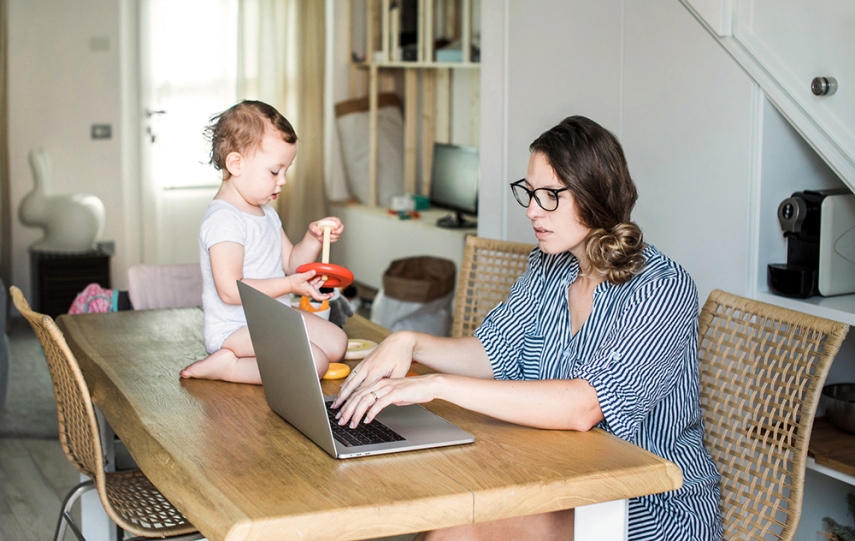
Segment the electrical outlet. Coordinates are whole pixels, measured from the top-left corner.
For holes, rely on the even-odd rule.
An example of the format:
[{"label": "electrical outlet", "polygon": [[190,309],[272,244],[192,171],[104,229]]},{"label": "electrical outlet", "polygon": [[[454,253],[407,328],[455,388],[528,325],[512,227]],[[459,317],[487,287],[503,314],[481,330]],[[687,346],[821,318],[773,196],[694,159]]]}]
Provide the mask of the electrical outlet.
[{"label": "electrical outlet", "polygon": [[91,127],[91,139],[111,139],[112,133],[112,128],[110,124],[93,124]]}]

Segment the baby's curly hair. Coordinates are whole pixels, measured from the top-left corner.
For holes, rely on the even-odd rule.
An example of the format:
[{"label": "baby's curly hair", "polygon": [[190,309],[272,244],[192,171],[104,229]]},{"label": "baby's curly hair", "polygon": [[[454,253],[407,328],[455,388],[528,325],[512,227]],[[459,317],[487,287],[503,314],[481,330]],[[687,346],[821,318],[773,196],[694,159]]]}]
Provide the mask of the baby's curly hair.
[{"label": "baby's curly hair", "polygon": [[226,166],[226,158],[230,152],[249,153],[259,149],[265,133],[265,120],[270,122],[287,143],[293,144],[297,142],[297,135],[289,121],[273,107],[261,101],[244,100],[228,109],[211,117],[209,125],[204,130],[205,138],[211,143],[210,162],[217,170],[223,171],[223,181],[231,176]]},{"label": "baby's curly hair", "polygon": [[641,229],[629,217],[639,194],[630,175],[621,145],[613,134],[592,120],[581,116],[570,116],[538,137],[530,146],[531,152],[539,152],[544,155],[562,183],[569,188],[573,195],[580,220],[591,230],[586,240],[586,252],[591,269],[613,283],[622,285],[643,269],[645,263],[642,253],[645,246]]}]

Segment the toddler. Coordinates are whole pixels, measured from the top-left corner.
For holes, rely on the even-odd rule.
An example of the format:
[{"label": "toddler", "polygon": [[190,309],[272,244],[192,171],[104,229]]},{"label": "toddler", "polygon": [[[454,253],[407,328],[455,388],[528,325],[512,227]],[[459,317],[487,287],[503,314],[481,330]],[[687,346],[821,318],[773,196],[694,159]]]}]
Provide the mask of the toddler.
[{"label": "toddler", "polygon": [[[286,236],[278,214],[268,203],[276,199],[286,181],[285,173],[295,159],[297,136],[288,120],[270,105],[256,101],[243,101],[212,118],[205,132],[211,142],[211,162],[223,175],[222,184],[204,216],[199,235],[200,259],[203,277],[204,343],[209,356],[190,365],[181,371],[181,377],[261,384],[260,377],[236,282],[240,280],[284,303],[290,303],[290,293],[321,301],[333,295],[320,293],[321,279],[314,271],[295,273],[297,266],[317,260],[323,245],[323,232],[316,221],[310,225],[302,240],[294,246]],[[341,360],[346,350],[348,338],[339,327],[319,317],[304,313],[319,377],[326,372],[329,362]],[[329,240],[335,243],[344,229],[339,218],[326,217],[334,223]]]}]

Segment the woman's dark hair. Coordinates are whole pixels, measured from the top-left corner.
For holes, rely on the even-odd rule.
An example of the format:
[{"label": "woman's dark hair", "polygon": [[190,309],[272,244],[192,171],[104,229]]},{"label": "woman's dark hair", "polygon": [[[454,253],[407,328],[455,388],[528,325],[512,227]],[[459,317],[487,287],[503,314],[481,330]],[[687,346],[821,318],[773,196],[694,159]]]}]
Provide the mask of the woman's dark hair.
[{"label": "woman's dark hair", "polygon": [[263,102],[257,101],[245,100],[220,113],[212,116],[209,124],[205,129],[204,135],[211,142],[210,163],[218,170],[223,171],[224,180],[229,178],[230,174],[226,166],[226,158],[230,152],[246,153],[260,148],[265,132],[265,120],[269,121],[282,136],[285,142],[292,144],[297,143],[297,136],[290,122],[273,107]]},{"label": "woman's dark hair", "polygon": [[591,229],[586,242],[586,251],[591,268],[616,284],[624,283],[645,266],[642,252],[644,245],[641,229],[631,220],[631,213],[638,196],[636,187],[630,175],[621,145],[612,133],[590,119],[580,116],[572,116],[564,119],[557,125],[539,136],[530,146],[530,152],[539,152],[546,158],[560,180],[572,192],[581,222]]}]

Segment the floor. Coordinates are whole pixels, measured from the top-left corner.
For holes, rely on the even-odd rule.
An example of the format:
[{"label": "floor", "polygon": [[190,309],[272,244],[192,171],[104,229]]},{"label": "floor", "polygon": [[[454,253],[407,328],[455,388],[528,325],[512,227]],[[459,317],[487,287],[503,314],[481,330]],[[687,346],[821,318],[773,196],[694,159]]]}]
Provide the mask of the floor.
[{"label": "floor", "polygon": [[[62,502],[69,490],[79,482],[79,474],[66,458],[58,440],[0,438],[0,539],[7,541],[43,541],[53,538]],[[74,539],[74,535],[67,531],[65,540]]]}]

